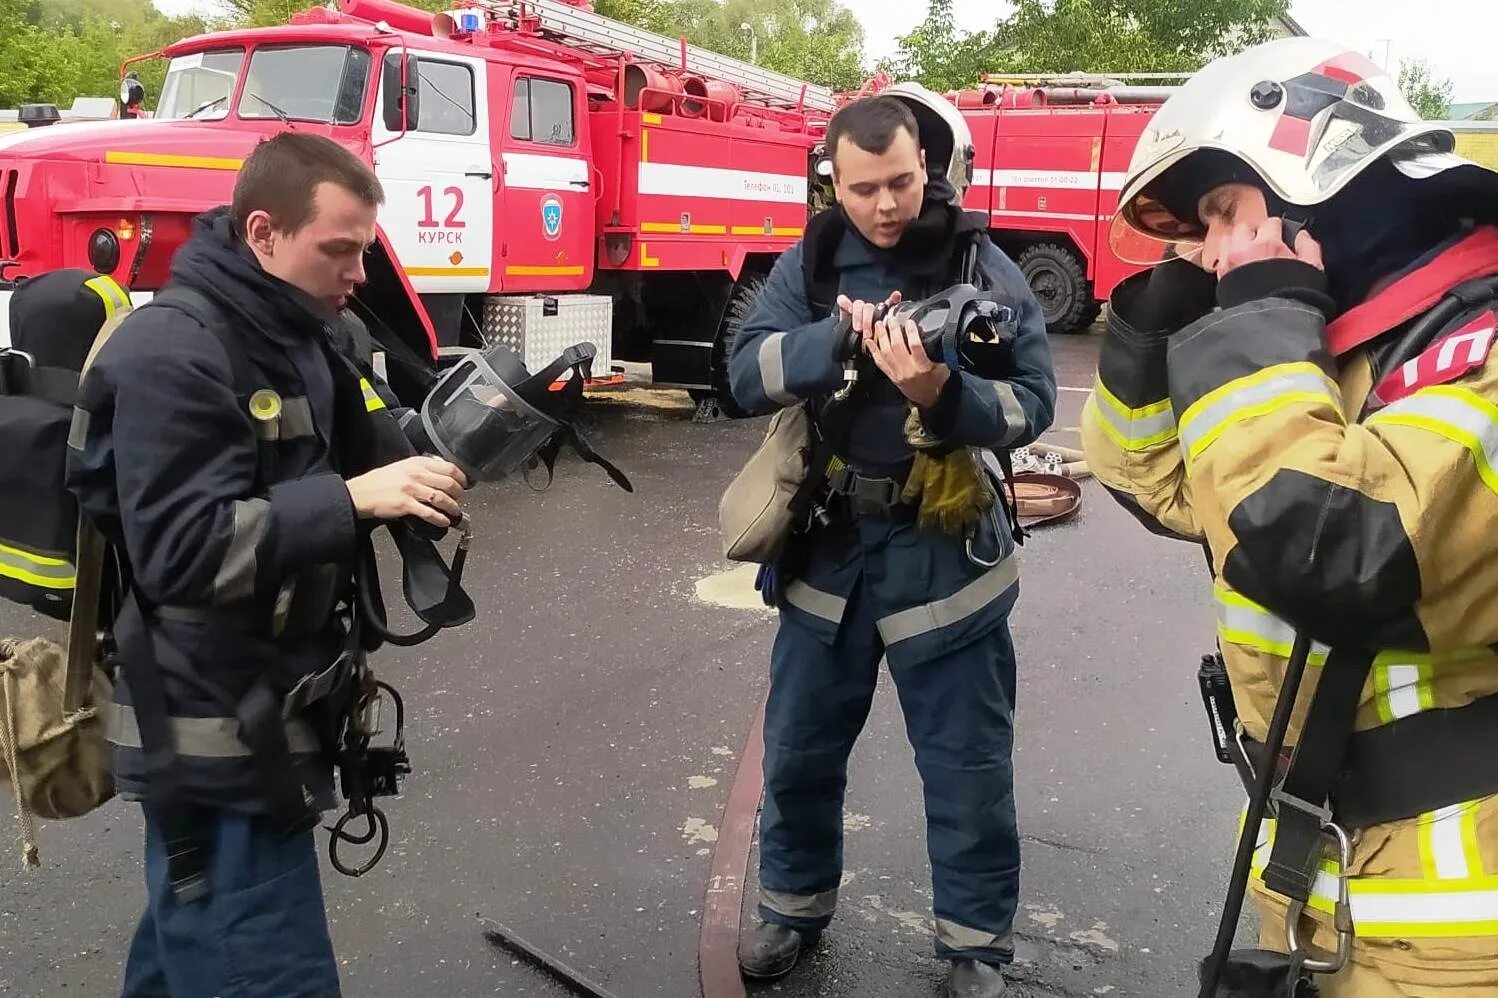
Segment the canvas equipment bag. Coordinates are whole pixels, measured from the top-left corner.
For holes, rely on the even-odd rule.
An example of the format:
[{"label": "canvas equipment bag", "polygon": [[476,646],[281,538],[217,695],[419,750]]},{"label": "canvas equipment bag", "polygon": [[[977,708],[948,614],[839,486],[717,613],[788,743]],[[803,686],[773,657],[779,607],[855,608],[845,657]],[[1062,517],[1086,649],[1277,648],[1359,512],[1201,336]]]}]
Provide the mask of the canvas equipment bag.
[{"label": "canvas equipment bag", "polygon": [[727,488],[720,502],[719,516],[724,555],[728,560],[764,564],[777,562],[794,529],[796,517],[792,504],[807,475],[812,449],[812,426],[806,405],[794,405],[779,411],[771,418],[764,441]]},{"label": "canvas equipment bag", "polygon": [[112,278],[77,269],[51,272],[22,282],[11,296],[10,311],[12,346],[0,351],[0,596],[69,623],[65,646],[44,637],[0,637],[0,781],[11,784],[24,866],[39,865],[33,819],[66,819],[88,814],[114,796],[104,714],[112,700],[112,681],[106,666],[107,641],[101,641],[118,595],[118,560],[101,534],[81,516],[64,480],[69,439],[87,428],[73,410],[79,381],[96,352],[130,312],[129,296]]}]

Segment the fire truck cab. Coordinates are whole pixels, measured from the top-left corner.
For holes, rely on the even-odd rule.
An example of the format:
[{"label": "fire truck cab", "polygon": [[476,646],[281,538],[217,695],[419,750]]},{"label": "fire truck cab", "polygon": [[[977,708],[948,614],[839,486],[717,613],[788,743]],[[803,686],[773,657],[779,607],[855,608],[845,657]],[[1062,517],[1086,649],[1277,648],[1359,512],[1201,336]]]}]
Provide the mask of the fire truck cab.
[{"label": "fire truck cab", "polygon": [[64,266],[109,273],[136,294],[159,289],[196,213],[229,200],[236,171],[259,140],[285,129],[329,135],[372,164],[386,191],[367,282],[352,306],[386,350],[434,360],[442,349],[506,341],[530,364],[546,364],[566,345],[586,338],[600,347],[597,374],[608,378],[611,358],[651,361],[656,380],[725,400],[727,345],[760,275],[802,234],[807,216],[812,146],[834,103],[831,92],[601,17],[580,0],[489,0],[435,15],[386,0],[340,0],[336,8],[311,8],[283,26],[218,32],[183,40],[161,53],[170,62],[153,117],[0,136],[0,278],[8,282]]}]

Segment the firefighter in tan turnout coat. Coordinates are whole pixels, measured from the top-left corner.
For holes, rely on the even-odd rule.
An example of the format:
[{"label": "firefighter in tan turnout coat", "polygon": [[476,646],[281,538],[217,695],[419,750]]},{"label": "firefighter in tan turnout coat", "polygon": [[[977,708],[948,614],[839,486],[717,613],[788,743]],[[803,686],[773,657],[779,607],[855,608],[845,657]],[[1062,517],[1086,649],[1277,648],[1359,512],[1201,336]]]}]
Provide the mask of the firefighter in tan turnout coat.
[{"label": "firefighter in tan turnout coat", "polygon": [[[1250,884],[1261,915],[1263,948],[1288,953],[1286,916],[1299,892],[1298,940],[1314,958],[1332,963],[1338,940],[1333,914],[1344,882],[1351,916],[1351,960],[1316,980],[1324,995],[1378,998],[1435,994],[1498,995],[1498,531],[1498,175],[1452,156],[1453,135],[1439,123],[1422,122],[1386,74],[1363,56],[1322,40],[1299,38],[1269,43],[1206,67],[1165,104],[1139,143],[1123,188],[1112,240],[1121,256],[1154,266],[1117,289],[1083,432],[1087,458],[1101,483],[1151,531],[1203,544],[1211,559],[1219,642],[1240,724],[1233,753],[1241,771],[1253,772],[1297,633],[1312,642],[1303,686],[1279,764],[1325,792],[1277,797],[1261,830]],[[1345,854],[1330,826],[1349,832]]]}]

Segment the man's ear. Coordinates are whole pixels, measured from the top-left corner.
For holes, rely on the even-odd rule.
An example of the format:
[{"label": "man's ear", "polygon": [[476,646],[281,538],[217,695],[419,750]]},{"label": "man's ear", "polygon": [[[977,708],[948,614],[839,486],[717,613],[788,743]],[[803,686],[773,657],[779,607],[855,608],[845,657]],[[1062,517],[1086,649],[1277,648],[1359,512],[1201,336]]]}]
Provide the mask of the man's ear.
[{"label": "man's ear", "polygon": [[263,257],[273,256],[276,242],[276,228],[269,214],[261,209],[250,213],[245,222],[244,238],[250,247]]}]

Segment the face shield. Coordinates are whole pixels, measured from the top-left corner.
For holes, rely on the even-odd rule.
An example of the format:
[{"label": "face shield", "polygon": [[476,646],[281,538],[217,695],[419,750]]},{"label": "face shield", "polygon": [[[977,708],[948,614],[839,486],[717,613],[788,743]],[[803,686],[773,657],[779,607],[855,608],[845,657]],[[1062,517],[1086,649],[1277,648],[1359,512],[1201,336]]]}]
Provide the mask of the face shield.
[{"label": "face shield", "polygon": [[439,455],[460,467],[471,483],[498,481],[543,462],[550,471],[562,444],[569,442],[584,459],[603,467],[622,488],[633,489],[620,471],[593,452],[571,421],[572,416],[581,401],[584,383],[590,376],[597,348],[589,342],[572,346],[545,369],[532,375],[514,352],[500,345],[468,355],[447,371],[429,393],[418,416],[426,450]]}]

